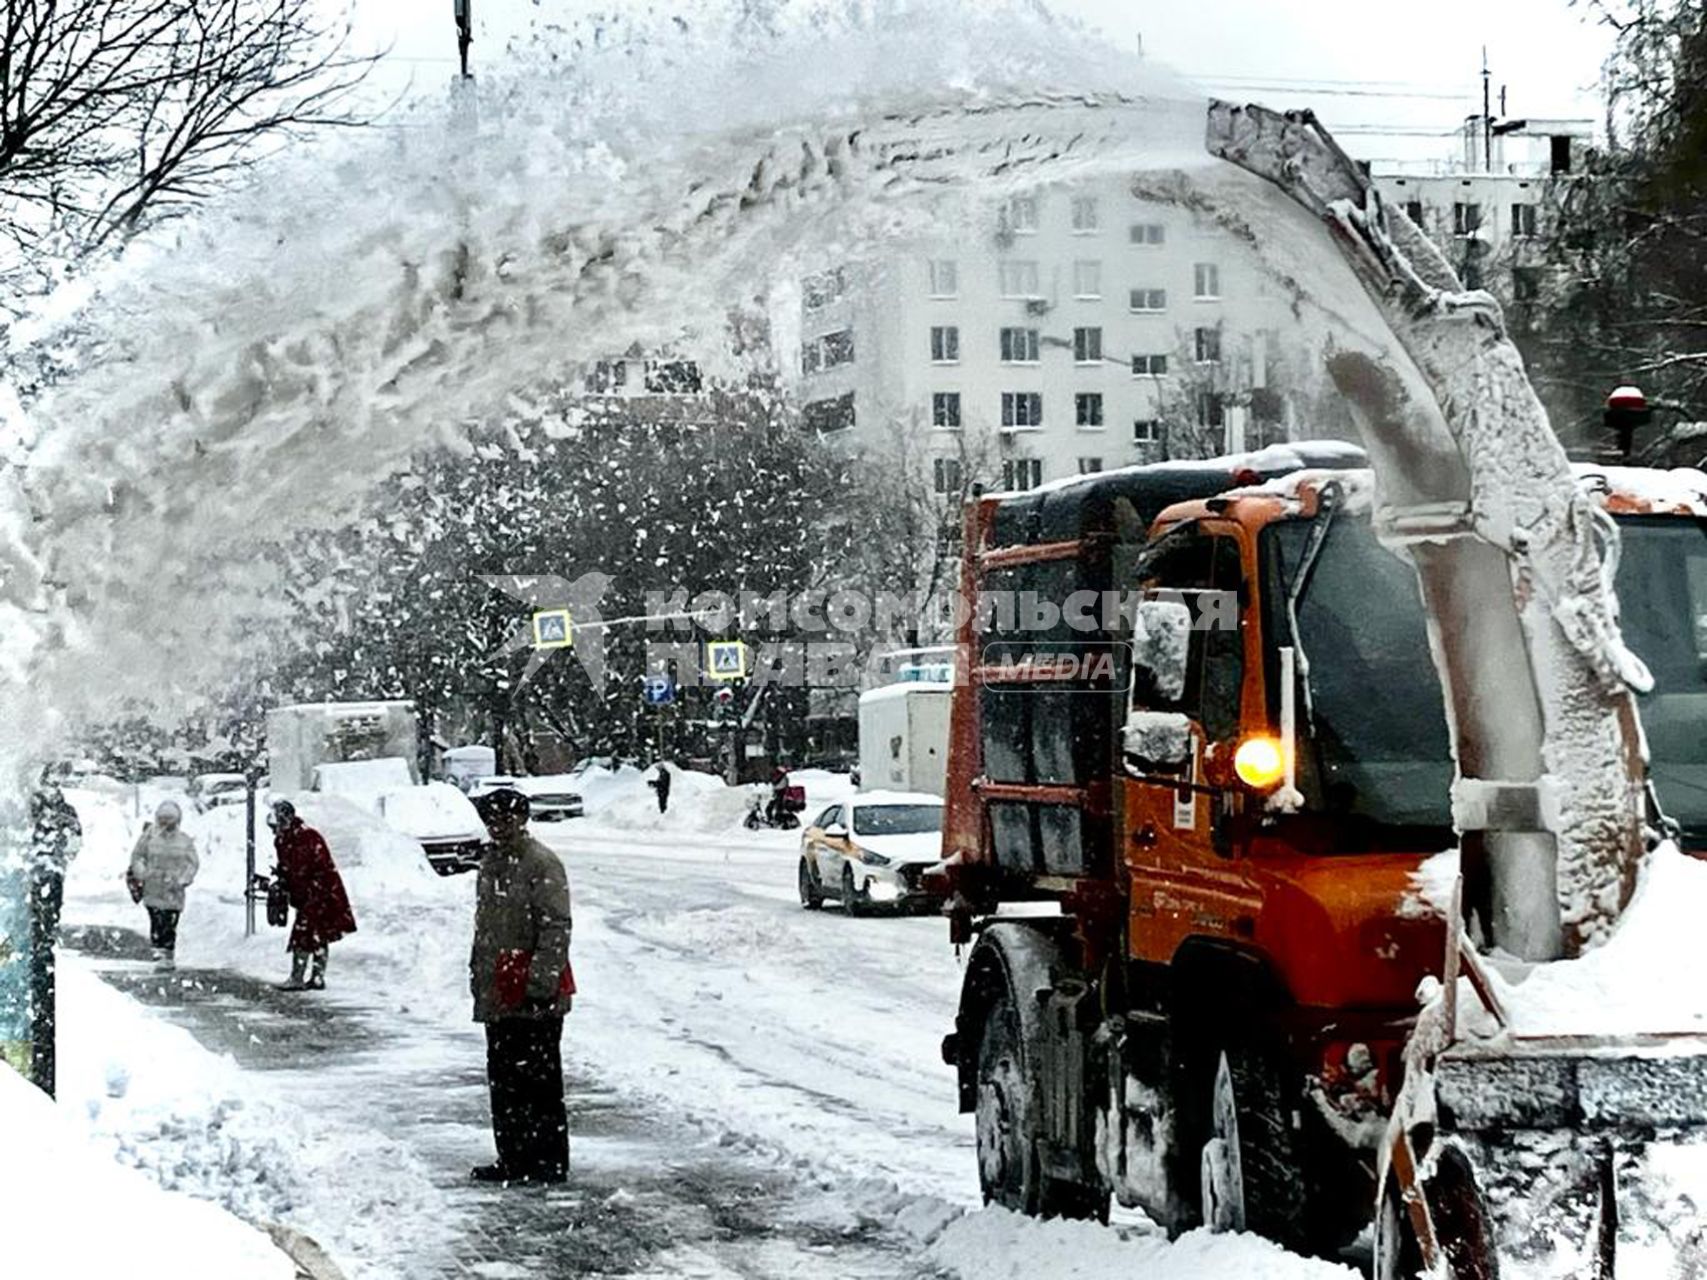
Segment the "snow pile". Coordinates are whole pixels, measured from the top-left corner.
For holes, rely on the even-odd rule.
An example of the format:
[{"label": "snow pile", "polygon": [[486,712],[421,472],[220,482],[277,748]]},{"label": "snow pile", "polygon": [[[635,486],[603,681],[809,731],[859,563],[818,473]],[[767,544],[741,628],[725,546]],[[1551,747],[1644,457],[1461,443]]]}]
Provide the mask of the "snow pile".
[{"label": "snow pile", "polygon": [[29,1225],[6,1233],[7,1270],[19,1276],[123,1276],[130,1280],[293,1280],[297,1268],[259,1231],[243,1224],[212,1203],[164,1190],[144,1174],[123,1167],[93,1148],[68,1116],[8,1067],[0,1063],[0,1131],[6,1134],[5,1160],[0,1160],[0,1200],[9,1223]]},{"label": "snow pile", "polygon": [[[771,792],[768,784],[760,783],[731,787],[718,775],[671,766],[672,784],[667,812],[658,813],[656,791],[648,784],[656,775],[656,768],[639,769],[625,765],[614,770],[597,766],[574,777],[572,786],[583,795],[586,824],[629,831],[728,834],[739,831],[755,797],[762,804]],[[849,775],[820,770],[801,770],[790,773],[790,783],[805,789],[808,807],[801,820],[808,821],[824,806],[851,798],[855,792]],[[572,823],[560,833],[572,838],[584,824]]]},{"label": "snow pile", "polygon": [[[1563,1035],[1707,1034],[1707,984],[1685,977],[1700,970],[1698,931],[1707,915],[1707,863],[1684,854],[1669,842],[1650,855],[1635,897],[1605,944],[1581,958],[1508,971],[1505,979],[1495,975],[1499,993],[1517,1033]],[[1461,1022],[1477,1005],[1468,991],[1461,1001]]]},{"label": "snow pile", "polygon": [[[262,1077],[243,1073],[230,1058],[209,1053],[188,1031],[166,1024],[95,976],[77,958],[66,958],[60,968],[59,1094],[64,1112],[74,1119],[85,1143],[145,1173],[165,1188],[215,1203],[260,1227],[281,1224],[307,1234],[348,1262],[348,1275],[379,1278],[391,1273],[373,1260],[387,1258],[399,1221],[407,1221],[420,1244],[448,1246],[458,1223],[427,1167],[413,1153],[363,1123],[352,1125],[291,1104]],[[250,1035],[271,1038],[278,1032],[258,1015]],[[182,970],[164,981],[195,984],[197,977]],[[69,1269],[52,1274],[106,1274]]]},{"label": "snow pile", "polygon": [[1159,1234],[1128,1235],[1093,1223],[1059,1220],[1039,1221],[995,1207],[958,1217],[937,1236],[926,1257],[946,1274],[968,1280],[1025,1280],[1046,1274],[1053,1280],[1125,1280],[1140,1275],[1156,1280],[1299,1280],[1352,1280],[1360,1274],[1350,1267],[1296,1256],[1259,1237],[1194,1231],[1173,1242]]}]

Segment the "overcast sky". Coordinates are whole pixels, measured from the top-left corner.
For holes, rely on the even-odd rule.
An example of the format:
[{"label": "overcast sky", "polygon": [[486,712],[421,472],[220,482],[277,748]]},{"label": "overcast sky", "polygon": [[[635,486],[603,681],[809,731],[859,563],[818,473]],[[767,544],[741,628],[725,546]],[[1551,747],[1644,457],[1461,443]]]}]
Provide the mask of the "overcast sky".
[{"label": "overcast sky", "polygon": [[[1498,89],[1506,85],[1510,115],[1599,118],[1596,85],[1608,38],[1565,0],[1047,0],[1051,7],[1100,28],[1122,47],[1138,47],[1222,96],[1247,97],[1276,106],[1311,106],[1330,124],[1353,155],[1378,160],[1450,153],[1452,128],[1480,108],[1482,48],[1487,47],[1498,111]],[[363,43],[392,43],[400,74],[406,66],[419,86],[441,85],[452,70],[455,51],[452,0],[356,0],[357,23]],[[553,8],[554,0],[473,0],[481,39],[477,55]]]}]

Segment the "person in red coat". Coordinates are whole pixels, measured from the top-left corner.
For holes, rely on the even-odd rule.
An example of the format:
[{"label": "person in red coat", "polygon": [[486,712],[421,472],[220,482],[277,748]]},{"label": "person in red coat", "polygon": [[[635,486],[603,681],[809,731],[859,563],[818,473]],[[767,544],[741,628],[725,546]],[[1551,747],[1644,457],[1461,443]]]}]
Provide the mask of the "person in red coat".
[{"label": "person in red coat", "polygon": [[296,914],[287,945],[293,959],[290,979],[280,985],[280,990],[324,990],[329,945],[357,929],[345,887],[323,836],[303,822],[289,801],[275,801],[268,820],[273,829],[277,862],[275,874]]}]

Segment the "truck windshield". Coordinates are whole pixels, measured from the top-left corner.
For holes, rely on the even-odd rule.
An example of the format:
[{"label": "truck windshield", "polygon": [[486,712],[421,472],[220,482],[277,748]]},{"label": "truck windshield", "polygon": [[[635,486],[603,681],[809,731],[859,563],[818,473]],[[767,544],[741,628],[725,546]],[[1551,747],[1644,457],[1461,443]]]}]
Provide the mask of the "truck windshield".
[{"label": "truck windshield", "polygon": [[1697,519],[1675,516],[1621,517],[1622,551],[1616,585],[1621,607],[1621,625],[1627,644],[1643,659],[1654,676],[1655,688],[1638,701],[1649,749],[1651,773],[1662,809],[1683,827],[1686,841],[1693,848],[1707,841],[1707,528]]},{"label": "truck windshield", "polygon": [[[1299,784],[1311,813],[1331,816],[1346,827],[1342,847],[1418,847],[1450,835],[1450,788],[1453,772],[1441,689],[1428,645],[1426,618],[1414,569],[1381,546],[1367,519],[1344,518],[1332,521],[1298,611],[1299,642],[1307,657],[1315,726],[1304,725],[1301,698]],[[1270,682],[1278,709],[1278,661],[1272,651],[1287,640],[1286,599],[1314,526],[1308,521],[1285,521],[1270,526],[1262,534],[1267,634],[1271,641]]]}]

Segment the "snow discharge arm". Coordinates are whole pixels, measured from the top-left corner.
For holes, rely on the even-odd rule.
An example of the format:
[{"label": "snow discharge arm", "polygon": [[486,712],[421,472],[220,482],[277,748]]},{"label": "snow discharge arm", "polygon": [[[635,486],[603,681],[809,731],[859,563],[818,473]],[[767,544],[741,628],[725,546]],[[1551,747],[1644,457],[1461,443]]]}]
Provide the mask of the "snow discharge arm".
[{"label": "snow discharge arm", "polygon": [[1651,678],[1619,636],[1605,553],[1616,533],[1580,492],[1491,295],[1465,290],[1448,260],[1401,211],[1386,206],[1367,177],[1308,112],[1284,113],[1216,101],[1209,108],[1208,151],[1271,182],[1322,222],[1397,340],[1384,351],[1332,353],[1329,372],[1358,419],[1384,501],[1379,527],[1388,545],[1403,546],[1417,565],[1450,711],[1458,769],[1453,798],[1472,898],[1465,906],[1484,941],[1525,959],[1540,961],[1574,953],[1606,932],[1628,902],[1644,850],[1644,764],[1632,690],[1646,690]]}]

